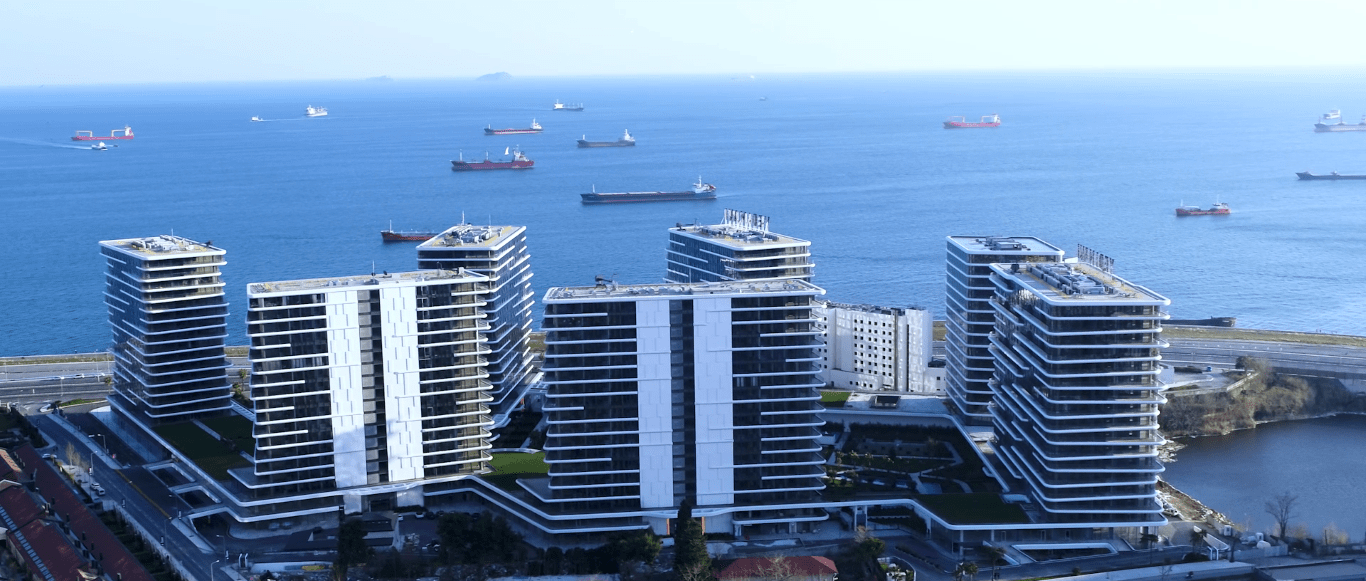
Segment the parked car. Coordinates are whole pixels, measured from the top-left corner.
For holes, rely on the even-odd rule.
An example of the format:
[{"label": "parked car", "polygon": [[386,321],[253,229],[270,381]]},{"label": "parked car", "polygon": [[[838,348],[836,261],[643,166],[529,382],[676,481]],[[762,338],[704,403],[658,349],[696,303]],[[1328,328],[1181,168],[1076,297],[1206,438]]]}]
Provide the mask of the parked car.
[{"label": "parked car", "polygon": [[98,483],[92,484],[92,488],[97,494],[102,496],[106,493],[105,489]]}]

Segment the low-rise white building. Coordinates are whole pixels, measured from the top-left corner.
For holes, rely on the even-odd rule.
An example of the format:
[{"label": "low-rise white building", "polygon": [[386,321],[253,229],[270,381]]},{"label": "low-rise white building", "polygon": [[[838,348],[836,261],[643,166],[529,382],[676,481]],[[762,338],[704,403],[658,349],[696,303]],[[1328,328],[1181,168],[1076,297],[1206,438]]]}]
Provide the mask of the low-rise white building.
[{"label": "low-rise white building", "polygon": [[933,318],[931,313],[924,309],[822,302],[820,307],[813,310],[824,328],[824,346],[821,350],[822,362],[822,379],[831,387],[859,390],[880,390],[915,393],[943,393],[943,367],[931,367]]}]

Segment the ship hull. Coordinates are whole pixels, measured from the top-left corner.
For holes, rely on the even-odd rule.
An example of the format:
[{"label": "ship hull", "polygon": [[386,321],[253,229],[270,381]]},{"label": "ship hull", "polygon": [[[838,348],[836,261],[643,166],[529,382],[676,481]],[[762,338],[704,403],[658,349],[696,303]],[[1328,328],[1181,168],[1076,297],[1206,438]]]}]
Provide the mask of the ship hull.
[{"label": "ship hull", "polygon": [[581,203],[588,204],[628,203],[643,202],[685,201],[706,200],[715,200],[716,196],[714,192],[695,193],[691,191],[681,192],[637,192],[615,193],[591,193],[581,194]]},{"label": "ship hull", "polygon": [[1343,132],[1366,131],[1366,124],[1349,125],[1345,124],[1335,124],[1331,125],[1320,123],[1316,123],[1314,131],[1317,132]]},{"label": "ship hull", "polygon": [[73,136],[71,141],[99,141],[122,140],[131,140],[135,137],[131,136]]},{"label": "ship hull", "polygon": [[1193,216],[1216,215],[1231,215],[1231,210],[1198,210],[1176,209],[1176,216]]},{"label": "ship hull", "polygon": [[397,232],[385,230],[380,232],[384,242],[409,242],[413,241],[420,242],[424,242],[438,235],[437,233],[421,232]]},{"label": "ship hull", "polygon": [[494,129],[484,128],[485,135],[499,135],[522,134],[529,134],[542,133],[543,129]]},{"label": "ship hull", "polygon": [[496,170],[527,169],[531,169],[534,165],[534,161],[529,161],[495,162],[490,161],[476,162],[467,162],[454,160],[451,162],[453,171],[473,171]]},{"label": "ship hull", "polygon": [[977,128],[1000,127],[1000,122],[992,123],[964,122],[944,121],[944,129],[973,128]]},{"label": "ship hull", "polygon": [[1316,175],[1309,172],[1297,172],[1297,175],[1300,180],[1366,180],[1366,175],[1346,175],[1338,174]]},{"label": "ship hull", "polygon": [[616,147],[633,147],[636,145],[634,141],[625,141],[601,142],[578,140],[576,145],[580,148]]}]

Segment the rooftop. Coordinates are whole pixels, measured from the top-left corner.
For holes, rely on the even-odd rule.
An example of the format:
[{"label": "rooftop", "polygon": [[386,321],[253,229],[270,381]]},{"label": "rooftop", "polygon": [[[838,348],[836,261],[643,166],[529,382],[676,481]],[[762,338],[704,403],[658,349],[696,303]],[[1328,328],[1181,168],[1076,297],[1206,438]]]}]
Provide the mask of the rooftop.
[{"label": "rooftop", "polygon": [[810,246],[809,241],[771,232],[768,228],[769,217],[730,209],[726,209],[722,223],[715,225],[701,225],[697,224],[687,225],[678,224],[671,231],[686,234],[699,238],[740,249],[753,249],[768,246]]},{"label": "rooftop", "polygon": [[225,254],[224,250],[212,246],[211,241],[202,243],[173,235],[162,235],[151,237],[101,241],[100,245],[126,253],[140,256],[165,257],[180,255],[218,255]]},{"label": "rooftop", "polygon": [[517,233],[525,230],[525,226],[485,226],[466,224],[459,224],[444,231],[440,234],[420,244],[417,248],[492,248],[500,245]]},{"label": "rooftop", "polygon": [[1018,281],[1042,299],[1059,304],[1081,301],[1092,302],[1150,304],[1154,303],[1171,304],[1168,299],[1144,287],[1133,284],[1109,272],[1086,263],[1036,263],[1024,268],[1017,264],[994,264],[990,266],[994,272]]},{"label": "rooftop", "polygon": [[333,289],[347,287],[380,286],[411,286],[424,282],[485,282],[489,280],[486,276],[459,270],[424,270],[400,273],[388,273],[298,280],[254,283],[248,284],[248,293],[253,296],[276,293],[296,293],[301,291]]},{"label": "rooftop", "polygon": [[926,311],[925,307],[894,307],[864,304],[853,304],[841,303],[830,301],[822,301],[827,308],[848,310],[879,314],[900,316],[905,315],[910,311]]},{"label": "rooftop", "polygon": [[977,253],[1008,254],[1018,254],[1023,255],[1052,253],[1060,256],[1064,254],[1063,250],[1049,243],[1034,237],[996,236],[947,236],[950,242],[970,252]]},{"label": "rooftop", "polygon": [[614,282],[607,281],[593,287],[551,287],[545,295],[545,302],[591,298],[624,298],[644,296],[672,297],[694,295],[785,294],[805,294],[822,295],[826,291],[805,281],[795,280],[783,280],[764,282],[716,282],[619,285]]}]

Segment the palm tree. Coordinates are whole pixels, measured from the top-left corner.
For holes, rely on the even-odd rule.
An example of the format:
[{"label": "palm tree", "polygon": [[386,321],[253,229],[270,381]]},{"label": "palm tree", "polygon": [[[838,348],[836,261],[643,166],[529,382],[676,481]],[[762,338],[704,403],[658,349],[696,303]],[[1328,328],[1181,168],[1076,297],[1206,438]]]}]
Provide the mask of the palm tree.
[{"label": "palm tree", "polygon": [[979,571],[978,565],[973,562],[967,562],[964,566],[965,572],[970,580],[975,581],[976,576]]},{"label": "palm tree", "polygon": [[995,581],[999,579],[999,568],[1004,560],[1006,550],[1002,547],[984,544],[980,549],[983,554],[990,562],[992,569],[992,579]]},{"label": "palm tree", "polygon": [[954,569],[952,573],[954,577],[955,581],[962,581],[967,573],[967,562],[961,560]]}]

